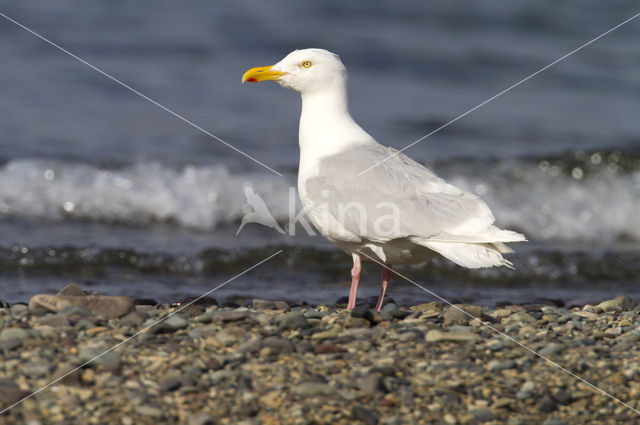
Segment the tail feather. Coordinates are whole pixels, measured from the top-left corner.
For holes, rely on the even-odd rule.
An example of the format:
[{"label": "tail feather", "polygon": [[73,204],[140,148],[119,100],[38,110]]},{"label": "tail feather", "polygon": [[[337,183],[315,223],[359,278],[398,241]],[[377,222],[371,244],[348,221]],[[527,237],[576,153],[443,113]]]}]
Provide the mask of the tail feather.
[{"label": "tail feather", "polygon": [[502,253],[512,252],[511,249],[504,244],[499,242],[493,243],[470,243],[448,242],[438,242],[427,240],[413,241],[437,252],[451,261],[461,266],[469,268],[478,268],[500,266],[504,266],[514,269],[511,262],[503,258]]}]

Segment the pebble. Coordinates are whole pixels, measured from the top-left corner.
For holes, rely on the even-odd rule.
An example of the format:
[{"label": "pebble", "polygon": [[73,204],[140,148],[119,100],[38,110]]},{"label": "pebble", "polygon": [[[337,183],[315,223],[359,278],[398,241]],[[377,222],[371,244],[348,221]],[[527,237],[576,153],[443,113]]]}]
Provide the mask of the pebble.
[{"label": "pebble", "polygon": [[173,314],[168,317],[162,322],[163,325],[171,330],[177,330],[187,328],[189,324],[188,320],[179,314]]},{"label": "pebble", "polygon": [[125,315],[133,309],[133,302],[130,298],[123,296],[90,295],[78,296],[67,296],[43,294],[39,294],[32,297],[29,303],[29,308],[36,310],[40,310],[44,309],[55,312],[62,312],[65,314],[62,310],[73,305],[82,307],[91,312],[91,314],[104,319],[111,319],[120,317]]},{"label": "pebble", "polygon": [[253,299],[252,304],[253,308],[259,310],[285,310],[289,309],[289,304],[284,301],[269,300],[257,299]]},{"label": "pebble", "polygon": [[477,334],[469,332],[444,332],[437,330],[433,329],[426,333],[425,340],[428,342],[440,342],[444,341],[459,342],[474,342],[480,339]]},{"label": "pebble", "polygon": [[488,364],[488,369],[491,371],[498,371],[516,368],[517,366],[516,362],[512,360],[500,360],[494,359],[496,360],[491,360]]},{"label": "pebble", "polygon": [[551,342],[539,351],[539,354],[546,357],[548,356],[552,356],[561,352],[565,349],[565,347],[562,343]]},{"label": "pebble", "polygon": [[[380,313],[362,305],[353,313],[328,305],[312,307],[303,304],[292,307],[269,300],[236,299],[251,308],[202,307],[176,312],[179,305],[139,305],[118,319],[103,319],[82,305],[71,305],[53,314],[16,304],[0,309],[0,386],[0,403],[21,399],[27,391],[62,376],[135,333],[139,329],[167,316],[164,332],[145,332],[59,381],[0,417],[0,425],[15,423],[64,423],[66,417],[86,423],[147,424],[155,423],[276,425],[315,423],[319,425],[432,423],[463,424],[488,423],[509,425],[587,423],[597,417],[612,423],[632,423],[636,414],[612,402],[478,322],[464,319],[438,302],[406,307],[388,301]],[[613,388],[622,401],[640,398],[640,355],[633,348],[640,339],[640,314],[631,300],[617,299],[622,311],[587,310],[543,305],[506,306],[499,308],[459,305],[529,347],[547,355],[570,370]],[[83,297],[96,296],[70,286],[71,296]]]},{"label": "pebble", "polygon": [[322,395],[331,395],[336,392],[335,388],[328,384],[315,382],[306,382],[298,385],[295,391],[298,395],[306,397],[310,397]]},{"label": "pebble", "polygon": [[90,362],[87,366],[101,366],[103,370],[113,372],[119,370],[121,363],[121,354],[113,350],[107,351],[109,347],[85,347],[79,350],[78,358],[80,363]]},{"label": "pebble", "polygon": [[311,326],[308,320],[302,313],[298,312],[291,312],[280,315],[276,318],[276,322],[278,329],[282,330],[305,329],[311,327]]}]

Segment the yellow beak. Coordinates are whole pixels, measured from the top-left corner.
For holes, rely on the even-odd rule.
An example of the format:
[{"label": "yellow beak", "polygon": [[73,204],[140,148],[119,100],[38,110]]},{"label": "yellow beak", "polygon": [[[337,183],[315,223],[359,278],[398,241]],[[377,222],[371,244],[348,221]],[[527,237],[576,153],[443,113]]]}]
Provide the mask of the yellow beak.
[{"label": "yellow beak", "polygon": [[242,78],[242,83],[249,82],[257,82],[270,80],[272,81],[276,81],[282,76],[287,73],[273,70],[272,69],[273,66],[265,66],[263,67],[258,67],[252,68],[245,72]]}]

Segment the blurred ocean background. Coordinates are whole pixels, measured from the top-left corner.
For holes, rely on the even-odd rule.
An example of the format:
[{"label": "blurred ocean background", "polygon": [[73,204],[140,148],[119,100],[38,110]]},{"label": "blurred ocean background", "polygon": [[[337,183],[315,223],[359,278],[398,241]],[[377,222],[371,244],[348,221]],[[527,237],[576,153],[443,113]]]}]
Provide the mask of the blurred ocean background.
[{"label": "blurred ocean background", "polygon": [[[295,48],[320,47],[340,54],[350,73],[351,113],[379,142],[401,148],[640,11],[636,1],[548,1],[517,3],[506,0],[480,3],[428,2],[222,2],[194,1],[78,2],[67,0],[18,2],[1,0],[0,11],[284,174],[277,176],[1,17],[0,29],[0,299],[23,302],[38,292],[55,292],[68,282],[108,293],[172,301],[200,295],[281,248],[285,252],[211,295],[219,300],[241,297],[331,302],[348,293],[350,258],[319,237],[282,235],[258,224],[248,224],[236,238],[235,232],[246,209],[242,185],[250,182],[283,226],[288,216],[288,186],[295,186],[299,97],[273,84],[240,85],[240,76],[249,67],[273,64]],[[614,32],[418,144],[405,152],[453,183],[478,194],[492,207],[500,226],[525,233],[531,242],[514,245],[516,269],[464,270],[442,260],[401,271],[449,300],[489,304],[549,300],[569,304],[603,300],[621,294],[640,298],[640,18]],[[433,299],[413,285],[395,278],[388,294],[399,302],[413,304]],[[378,267],[367,265],[360,291],[361,297],[378,294]]]}]

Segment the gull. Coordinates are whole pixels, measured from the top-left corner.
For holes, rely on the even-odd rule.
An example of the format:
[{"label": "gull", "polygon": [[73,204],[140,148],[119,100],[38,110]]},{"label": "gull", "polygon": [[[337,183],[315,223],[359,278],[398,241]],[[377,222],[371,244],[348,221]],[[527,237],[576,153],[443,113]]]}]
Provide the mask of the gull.
[{"label": "gull", "polygon": [[504,243],[526,241],[524,235],[494,226],[495,218],[488,206],[477,196],[448,183],[420,164],[395,149],[381,145],[354,121],[348,110],[347,75],[345,66],[337,55],[322,49],[304,49],[293,51],[275,65],[251,68],[242,76],[242,82],[275,81],[284,87],[298,92],[302,99],[299,133],[300,158],[297,185],[301,203],[309,219],[322,235],[352,257],[351,284],[347,309],[352,310],[355,306],[363,259],[383,264],[381,289],[375,311],[381,311],[393,265],[419,264],[439,255],[465,268],[476,268],[513,265],[501,255],[514,252]]}]

